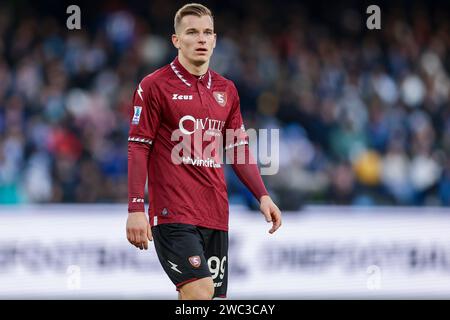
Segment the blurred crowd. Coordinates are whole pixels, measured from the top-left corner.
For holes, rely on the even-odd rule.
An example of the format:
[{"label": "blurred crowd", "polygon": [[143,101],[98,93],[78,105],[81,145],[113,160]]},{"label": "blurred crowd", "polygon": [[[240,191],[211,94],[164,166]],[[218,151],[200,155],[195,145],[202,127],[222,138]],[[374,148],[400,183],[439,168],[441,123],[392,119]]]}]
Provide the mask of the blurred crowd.
[{"label": "blurred crowd", "polygon": [[[246,1],[206,2],[213,11],[218,41],[210,67],[235,82],[240,94],[243,117],[247,128],[267,128],[280,129],[279,173],[263,177],[270,192],[282,209],[295,210],[305,204],[383,205],[417,205],[450,206],[450,31],[448,11],[424,1],[407,7],[386,3],[381,7],[382,19],[381,30],[367,30],[365,8],[342,5],[331,8],[310,4],[299,5],[292,1],[270,2]],[[68,17],[63,7],[60,13],[45,14],[51,7],[24,10],[13,3],[0,4],[0,203],[98,202],[107,203],[127,203],[127,156],[128,110],[134,90],[142,77],[172,60],[177,54],[170,41],[174,13],[183,4],[152,1],[138,3],[113,1],[98,5],[95,10],[81,6],[82,30],[68,31],[64,20]],[[256,204],[231,170],[226,168],[231,203]]]}]

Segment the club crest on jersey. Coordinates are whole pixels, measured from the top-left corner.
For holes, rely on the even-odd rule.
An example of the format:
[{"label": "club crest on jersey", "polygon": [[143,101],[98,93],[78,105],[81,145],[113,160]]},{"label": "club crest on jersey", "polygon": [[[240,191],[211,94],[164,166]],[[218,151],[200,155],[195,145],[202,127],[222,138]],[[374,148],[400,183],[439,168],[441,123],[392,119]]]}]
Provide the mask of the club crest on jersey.
[{"label": "club crest on jersey", "polygon": [[200,256],[196,255],[197,256],[193,256],[189,257],[189,261],[191,265],[195,268],[198,268],[201,264],[201,260]]},{"label": "club crest on jersey", "polygon": [[214,93],[213,91],[213,95],[218,104],[223,107],[226,105],[227,99],[226,92],[219,92],[215,91]]},{"label": "club crest on jersey", "polygon": [[133,117],[132,122],[133,125],[137,125],[139,122],[142,109],[142,107],[140,106],[134,106],[134,113]]}]

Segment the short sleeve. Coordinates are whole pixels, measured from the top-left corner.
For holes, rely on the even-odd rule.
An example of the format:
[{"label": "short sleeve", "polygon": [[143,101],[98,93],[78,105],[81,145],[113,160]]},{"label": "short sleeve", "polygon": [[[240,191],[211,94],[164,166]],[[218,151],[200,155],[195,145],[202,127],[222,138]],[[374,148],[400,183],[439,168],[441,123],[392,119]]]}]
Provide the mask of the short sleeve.
[{"label": "short sleeve", "polygon": [[144,82],[145,78],[138,86],[134,92],[133,101],[130,109],[129,116],[130,116],[129,123],[130,124],[128,141],[145,143],[151,145],[157,133],[160,124],[161,112],[161,108],[157,100],[153,89],[150,84]]}]

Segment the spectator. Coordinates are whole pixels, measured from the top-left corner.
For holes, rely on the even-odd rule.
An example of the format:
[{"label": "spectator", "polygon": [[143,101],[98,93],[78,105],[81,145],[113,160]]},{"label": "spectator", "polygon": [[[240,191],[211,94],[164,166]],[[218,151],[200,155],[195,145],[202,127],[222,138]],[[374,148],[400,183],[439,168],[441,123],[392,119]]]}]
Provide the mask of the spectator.
[{"label": "spectator", "polygon": [[[227,8],[220,2],[210,4],[221,21],[231,21],[226,25],[218,23],[220,34],[211,67],[235,81],[241,95],[241,107],[247,128],[280,128],[279,174],[263,177],[282,208],[297,209],[304,203],[423,205],[450,205],[450,122],[449,31],[445,4],[426,3],[427,11],[393,10],[394,4],[384,3],[382,30],[370,32],[351,19],[330,20],[314,1],[301,6],[286,0],[281,6],[274,2],[234,2]],[[83,30],[67,31],[63,22],[41,11],[53,9],[44,2],[37,6],[32,2],[15,6],[0,4],[0,203],[47,202],[124,202],[126,198],[126,153],[129,103],[138,80],[173,58],[176,52],[163,41],[173,31],[161,29],[171,18],[176,7],[168,2],[163,9],[153,4],[146,10],[135,10],[125,2],[110,6],[105,1],[91,10],[99,10],[95,20],[83,20]],[[229,171],[231,201],[253,205]],[[336,16],[352,17],[352,11],[342,7],[329,5]],[[34,7],[25,14],[22,6]]]}]

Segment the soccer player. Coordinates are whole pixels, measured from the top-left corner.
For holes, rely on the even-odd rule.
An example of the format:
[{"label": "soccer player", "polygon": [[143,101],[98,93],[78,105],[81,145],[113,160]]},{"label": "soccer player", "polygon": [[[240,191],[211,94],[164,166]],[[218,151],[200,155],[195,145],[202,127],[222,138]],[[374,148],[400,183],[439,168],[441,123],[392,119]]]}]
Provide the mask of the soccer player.
[{"label": "soccer player", "polygon": [[[248,140],[241,115],[238,93],[234,84],[209,68],[210,57],[216,44],[212,12],[203,5],[191,3],[178,10],[175,16],[172,43],[178,50],[178,56],[169,64],[144,77],[135,90],[130,113],[130,127],[128,141],[128,186],[129,200],[126,230],[129,242],[140,249],[148,249],[148,240],[153,241],[160,263],[179,292],[179,299],[197,299],[206,300],[218,297],[226,297],[228,268],[228,225],[229,213],[226,184],[222,167],[216,153],[206,159],[194,149],[194,153],[183,156],[182,161],[174,161],[173,152],[180,143],[179,139],[173,139],[173,133],[178,132],[185,138],[222,137],[232,128],[236,134],[222,145],[227,153],[233,149],[242,149],[249,158]],[[272,222],[271,234],[281,226],[281,212],[268,195],[255,162],[238,163],[235,152],[232,168],[240,179],[249,189],[260,203],[260,209],[267,222]],[[147,176],[149,195],[149,221],[145,215],[144,197]],[[209,145],[210,141],[200,141],[201,146]],[[184,145],[191,146],[191,140]]]}]

